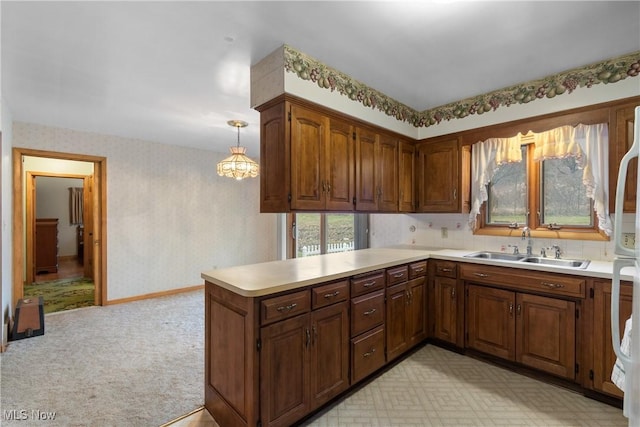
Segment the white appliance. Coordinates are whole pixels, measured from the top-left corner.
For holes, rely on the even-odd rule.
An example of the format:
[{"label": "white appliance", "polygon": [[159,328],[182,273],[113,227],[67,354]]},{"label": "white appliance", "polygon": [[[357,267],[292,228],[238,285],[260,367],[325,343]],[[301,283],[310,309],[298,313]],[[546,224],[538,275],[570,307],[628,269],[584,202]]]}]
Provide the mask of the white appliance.
[{"label": "white appliance", "polygon": [[[637,195],[637,202],[635,226],[636,240],[635,249],[626,248],[622,244],[622,213],[625,184],[629,161],[633,158],[638,158],[640,154],[640,105],[635,110],[634,140],[629,152],[625,154],[620,165],[616,192],[614,230],[615,258],[612,284],[611,315],[612,338],[614,350],[618,359],[616,363],[618,367],[614,369],[614,374],[624,373],[624,406],[623,413],[628,418],[630,427],[640,427],[640,208],[640,194]],[[621,334],[619,324],[620,276],[621,268],[630,267],[635,269],[633,282],[632,321],[626,324],[632,323],[630,338],[625,341],[629,348],[621,348]],[[640,172],[638,178],[638,188],[640,193]]]}]

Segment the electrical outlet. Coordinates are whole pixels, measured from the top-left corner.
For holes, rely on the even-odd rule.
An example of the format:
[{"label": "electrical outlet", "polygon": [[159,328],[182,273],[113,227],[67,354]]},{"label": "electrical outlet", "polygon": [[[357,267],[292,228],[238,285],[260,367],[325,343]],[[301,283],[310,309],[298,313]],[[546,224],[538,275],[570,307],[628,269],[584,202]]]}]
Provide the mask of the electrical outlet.
[{"label": "electrical outlet", "polygon": [[622,245],[624,247],[630,249],[634,249],[635,247],[635,233],[621,233]]},{"label": "electrical outlet", "polygon": [[441,237],[444,238],[448,238],[448,229],[446,227],[442,227],[441,230]]}]

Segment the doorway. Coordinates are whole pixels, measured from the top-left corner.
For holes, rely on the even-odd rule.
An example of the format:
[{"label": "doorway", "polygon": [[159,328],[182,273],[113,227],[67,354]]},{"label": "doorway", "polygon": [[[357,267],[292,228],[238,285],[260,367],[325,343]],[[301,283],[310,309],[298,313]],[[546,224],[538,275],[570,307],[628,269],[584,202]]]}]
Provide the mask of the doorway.
[{"label": "doorway", "polygon": [[[107,290],[106,281],[106,158],[102,157],[17,148],[13,148],[13,200],[13,221],[14,225],[13,244],[13,304],[16,305],[18,300],[24,297],[24,286],[34,282],[36,278],[34,232],[36,214],[35,209],[36,176],[78,177],[83,183],[83,201],[84,205],[82,238],[78,240],[78,246],[82,246],[83,273],[92,277],[94,288],[94,305],[103,305],[106,301]],[[39,172],[37,167],[26,165],[24,161],[32,158],[55,165],[54,169],[60,169],[60,172]],[[93,171],[89,174],[76,174],[63,171],[65,167],[75,162],[88,163]]]},{"label": "doorway", "polygon": [[93,178],[93,163],[85,162],[75,162],[64,165],[78,173],[62,173],[40,172],[43,168],[57,167],[61,169],[61,159],[45,163],[28,155],[23,163],[25,169],[26,245],[26,255],[25,259],[26,277],[23,292],[25,298],[44,297],[44,312],[48,313],[95,305],[95,287],[93,279],[93,258],[87,248],[86,240],[93,234],[91,224],[93,223],[91,193]]}]

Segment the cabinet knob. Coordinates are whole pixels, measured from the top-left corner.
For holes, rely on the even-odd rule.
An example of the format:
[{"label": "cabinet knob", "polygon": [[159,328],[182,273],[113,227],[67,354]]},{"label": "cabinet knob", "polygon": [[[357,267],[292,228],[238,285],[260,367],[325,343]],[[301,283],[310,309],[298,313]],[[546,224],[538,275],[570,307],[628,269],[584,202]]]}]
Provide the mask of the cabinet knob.
[{"label": "cabinet knob", "polygon": [[513,316],[513,303],[509,303],[509,314],[512,318]]},{"label": "cabinet knob", "polygon": [[548,282],[541,282],[541,285],[548,288],[552,289],[556,289],[563,288],[564,286],[563,284],[559,284]]},{"label": "cabinet knob", "polygon": [[452,288],[451,293],[451,298],[454,299],[455,299],[456,295],[456,291],[455,288]]},{"label": "cabinet knob", "polygon": [[367,353],[366,351],[363,355],[363,358],[366,358],[371,356],[375,353],[376,349],[375,348],[371,348]]},{"label": "cabinet knob", "polygon": [[289,311],[296,307],[297,305],[297,303],[292,303],[292,304],[284,306],[281,306],[276,309],[278,312]]}]

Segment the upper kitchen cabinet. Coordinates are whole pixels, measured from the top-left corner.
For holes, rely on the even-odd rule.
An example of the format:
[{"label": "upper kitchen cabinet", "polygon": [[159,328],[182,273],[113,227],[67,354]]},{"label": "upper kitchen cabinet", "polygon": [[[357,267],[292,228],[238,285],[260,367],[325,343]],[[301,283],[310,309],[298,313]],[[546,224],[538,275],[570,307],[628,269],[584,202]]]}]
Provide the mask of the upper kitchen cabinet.
[{"label": "upper kitchen cabinet", "polygon": [[355,166],[356,176],[356,196],[355,207],[356,211],[377,212],[398,212],[398,140],[389,134],[379,133],[371,129],[359,126],[356,130]]},{"label": "upper kitchen cabinet", "polygon": [[353,189],[354,187],[352,126],[347,122],[326,116],[309,109],[291,105],[291,209],[316,211],[331,210],[352,210]]},{"label": "upper kitchen cabinet", "polygon": [[448,137],[443,139],[437,138],[422,141],[416,145],[416,157],[417,201],[416,212],[430,213],[447,212],[464,212],[469,210],[469,187],[470,147],[459,147],[459,141],[457,137]]},{"label": "upper kitchen cabinet", "polygon": [[285,101],[261,110],[260,121],[260,136],[261,140],[260,149],[260,212],[287,212],[291,209],[289,201],[291,196],[290,183],[290,146],[289,105]]},{"label": "upper kitchen cabinet", "polygon": [[292,210],[309,211],[353,211],[354,185],[354,133],[352,125],[346,121],[322,113],[314,109],[283,101],[261,111],[261,212],[288,212]]},{"label": "upper kitchen cabinet", "polygon": [[414,164],[415,152],[415,144],[402,140],[399,143],[399,168],[398,172],[399,182],[399,203],[398,207],[400,212],[413,212],[415,208],[415,196],[414,192],[415,170]]}]

